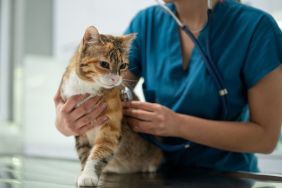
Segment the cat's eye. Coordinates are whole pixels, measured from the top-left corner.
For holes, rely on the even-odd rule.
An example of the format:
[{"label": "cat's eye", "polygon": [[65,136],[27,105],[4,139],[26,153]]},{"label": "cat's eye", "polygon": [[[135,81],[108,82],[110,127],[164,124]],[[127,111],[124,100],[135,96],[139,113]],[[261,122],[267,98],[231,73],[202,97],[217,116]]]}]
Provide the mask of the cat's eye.
[{"label": "cat's eye", "polygon": [[102,61],[101,60],[100,65],[101,67],[106,69],[110,69],[110,64],[108,62]]},{"label": "cat's eye", "polygon": [[126,69],[128,65],[125,63],[124,63],[120,65],[120,69]]}]

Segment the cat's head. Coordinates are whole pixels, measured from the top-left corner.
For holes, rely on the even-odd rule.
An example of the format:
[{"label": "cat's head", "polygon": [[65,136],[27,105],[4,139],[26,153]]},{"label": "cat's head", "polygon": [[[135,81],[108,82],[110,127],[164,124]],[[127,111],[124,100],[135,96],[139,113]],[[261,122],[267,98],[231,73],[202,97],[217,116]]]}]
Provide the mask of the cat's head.
[{"label": "cat's head", "polygon": [[118,86],[122,83],[123,77],[128,67],[128,56],[130,48],[131,43],[135,37],[135,34],[131,34],[122,36],[116,36],[99,34],[98,30],[93,26],[89,26],[86,30],[78,51],[76,62],[76,72],[78,76],[82,79],[87,81],[94,82],[100,86],[100,87],[109,89]]}]

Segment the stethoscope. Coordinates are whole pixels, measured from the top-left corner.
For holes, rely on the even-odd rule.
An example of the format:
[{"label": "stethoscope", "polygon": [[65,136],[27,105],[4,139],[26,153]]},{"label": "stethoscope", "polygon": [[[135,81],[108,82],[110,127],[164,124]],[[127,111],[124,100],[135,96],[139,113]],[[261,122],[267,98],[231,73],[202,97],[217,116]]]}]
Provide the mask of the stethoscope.
[{"label": "stethoscope", "polygon": [[[197,39],[188,27],[188,26],[184,25],[172,11],[163,3],[159,0],[155,0],[161,8],[173,18],[177,24],[187,35],[192,41],[194,44],[199,50],[201,56],[206,66],[216,85],[222,104],[223,113],[222,114],[222,119],[226,119],[227,118],[228,110],[228,106],[227,101],[228,91],[226,87],[224,85],[223,78],[218,69],[213,61],[210,48],[210,41],[211,22],[212,6],[213,8],[212,0],[208,0],[208,23],[210,27],[209,30],[208,34],[208,38],[206,42],[207,48],[207,54]],[[189,141],[183,144],[177,145],[164,144],[159,142],[153,135],[145,134],[141,134],[142,137],[153,144],[157,146],[164,151],[171,152],[189,148],[191,142]],[[132,97],[132,92],[128,89],[127,89],[123,91],[123,95],[126,96],[128,91],[128,95]],[[129,99],[129,97],[126,98]]]}]

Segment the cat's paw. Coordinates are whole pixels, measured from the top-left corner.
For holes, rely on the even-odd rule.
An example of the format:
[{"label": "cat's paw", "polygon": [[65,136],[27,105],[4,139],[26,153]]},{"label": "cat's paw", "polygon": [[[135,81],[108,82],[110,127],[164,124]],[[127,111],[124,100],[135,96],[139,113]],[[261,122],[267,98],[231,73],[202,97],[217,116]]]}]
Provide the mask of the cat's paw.
[{"label": "cat's paw", "polygon": [[79,187],[82,186],[82,187],[85,186],[97,186],[98,184],[98,179],[97,175],[93,174],[81,174],[78,178],[77,183]]},{"label": "cat's paw", "polygon": [[147,173],[155,173],[157,171],[158,167],[159,166],[154,165],[151,165],[143,167],[142,172]]}]

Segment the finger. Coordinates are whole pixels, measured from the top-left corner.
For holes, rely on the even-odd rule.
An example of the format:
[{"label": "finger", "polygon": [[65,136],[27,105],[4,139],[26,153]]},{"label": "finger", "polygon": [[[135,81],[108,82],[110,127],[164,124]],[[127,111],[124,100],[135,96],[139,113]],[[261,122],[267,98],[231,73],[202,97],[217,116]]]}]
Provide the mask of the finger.
[{"label": "finger", "polygon": [[110,119],[106,116],[102,116],[96,119],[96,123],[97,125],[95,126],[100,126],[106,124],[109,120]]},{"label": "finger", "polygon": [[78,119],[84,115],[92,111],[98,103],[100,101],[101,97],[97,96],[96,96],[94,97],[93,97],[88,100],[84,103],[82,104],[78,107],[74,109],[71,113],[72,118],[76,121]]},{"label": "finger", "polygon": [[130,108],[129,109],[125,109],[124,112],[125,115],[136,118],[137,119],[145,121],[153,121],[154,117],[155,119],[155,114],[152,112],[147,111],[138,109]]},{"label": "finger", "polygon": [[80,127],[81,128],[77,129],[78,130],[74,132],[78,132],[76,133],[80,135],[84,134],[91,129],[98,126],[101,126],[107,123],[109,119],[107,116],[104,116],[100,117],[96,120],[90,122],[92,123],[89,123]]},{"label": "finger", "polygon": [[123,108],[128,108],[130,104],[130,102],[128,101],[122,101],[122,104]]},{"label": "finger", "polygon": [[101,116],[103,117],[99,117],[95,122],[95,123],[88,124],[84,126],[83,126],[79,129],[78,129],[77,133],[80,135],[82,135],[86,133],[88,131],[95,127],[100,126],[101,126],[107,123],[109,119],[107,116]]},{"label": "finger", "polygon": [[65,136],[70,136],[75,135],[75,133],[66,127],[64,126],[60,126],[60,125],[56,123],[56,127],[59,132],[60,132]]},{"label": "finger", "polygon": [[127,118],[127,121],[128,123],[132,128],[135,132],[141,132],[143,133],[152,134],[152,124],[149,122],[143,121],[133,118]]},{"label": "finger", "polygon": [[55,103],[56,106],[60,103],[64,102],[63,101],[61,97],[60,90],[60,88],[58,88],[55,95],[53,99]]},{"label": "finger", "polygon": [[101,114],[107,107],[106,103],[103,103],[101,104],[90,113],[87,114],[78,119],[75,123],[75,125],[74,129],[79,129],[85,125],[90,124],[95,121],[96,121],[96,118],[101,115]]},{"label": "finger", "polygon": [[107,108],[107,104],[105,103],[100,103],[90,114],[89,112],[89,116],[93,118],[91,119],[95,119],[103,113]]},{"label": "finger", "polygon": [[128,102],[127,105],[126,103],[127,107],[132,108],[142,109],[148,111],[155,111],[156,107],[157,109],[158,104],[146,102],[136,101],[130,101],[132,102]]},{"label": "finger", "polygon": [[90,126],[92,123],[92,122],[94,119],[88,115],[85,115],[83,116],[77,120],[76,121],[73,125],[73,126],[72,128],[74,132],[74,130],[78,130],[80,129],[84,126],[89,124]]},{"label": "finger", "polygon": [[76,131],[78,135],[83,135],[88,131],[94,128],[94,126],[90,124],[86,125],[82,127]]},{"label": "finger", "polygon": [[64,106],[64,111],[68,113],[69,112],[70,112],[75,108],[77,104],[90,95],[88,94],[85,94],[81,95],[75,95],[70,97],[66,102]]}]

